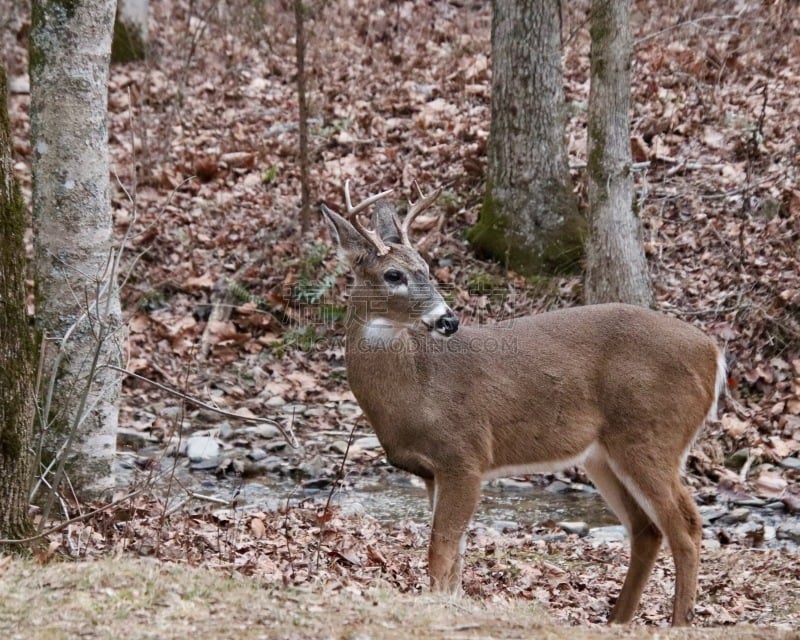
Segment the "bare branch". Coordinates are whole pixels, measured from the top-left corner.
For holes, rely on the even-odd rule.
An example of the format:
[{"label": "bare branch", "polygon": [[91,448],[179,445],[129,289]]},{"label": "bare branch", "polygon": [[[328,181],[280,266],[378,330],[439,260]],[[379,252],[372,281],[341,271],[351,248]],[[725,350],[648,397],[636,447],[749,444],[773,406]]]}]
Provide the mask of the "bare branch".
[{"label": "bare branch", "polygon": [[123,368],[108,364],[104,367],[110,368],[148,383],[164,391],[189,402],[206,410],[228,417],[253,422],[270,424],[276,427],[281,433],[284,438],[291,447],[297,448],[299,444],[290,425],[287,429],[279,423],[267,418],[244,416],[212,406],[182,392]]}]

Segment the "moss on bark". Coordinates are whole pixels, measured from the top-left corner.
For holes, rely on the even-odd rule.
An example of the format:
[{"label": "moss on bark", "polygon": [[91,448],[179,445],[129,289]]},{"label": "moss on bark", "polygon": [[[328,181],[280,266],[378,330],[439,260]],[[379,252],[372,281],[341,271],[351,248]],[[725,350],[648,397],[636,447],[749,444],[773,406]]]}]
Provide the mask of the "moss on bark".
[{"label": "moss on bark", "polygon": [[478,220],[467,232],[467,237],[477,254],[481,257],[496,260],[508,267],[526,275],[571,273],[578,271],[583,254],[587,228],[586,219],[576,211],[573,197],[564,198],[563,192],[564,186],[558,185],[550,191],[548,200],[553,217],[562,221],[559,225],[547,228],[541,226],[531,231],[527,231],[503,210],[503,204],[493,195],[491,183],[487,189]]}]

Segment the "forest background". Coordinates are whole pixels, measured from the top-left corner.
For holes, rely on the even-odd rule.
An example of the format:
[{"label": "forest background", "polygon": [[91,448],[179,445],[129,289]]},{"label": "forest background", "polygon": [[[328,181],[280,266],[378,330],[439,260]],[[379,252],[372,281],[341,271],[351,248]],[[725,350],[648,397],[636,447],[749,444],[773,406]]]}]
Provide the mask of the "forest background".
[{"label": "forest background", "polygon": [[[300,469],[304,481],[335,483],[343,452],[332,445],[347,439],[353,424],[368,434],[343,380],[340,311],[347,278],[337,264],[321,224],[304,236],[297,233],[300,197],[293,7],[277,3],[151,2],[151,52],[147,61],[112,67],[109,102],[116,230],[132,232],[122,299],[130,332],[128,369],[237,411],[292,420],[303,450],[274,450],[285,459],[270,475]],[[718,422],[705,428],[689,459],[690,482],[701,499],[778,501],[789,516],[798,510],[797,452],[800,447],[800,288],[798,271],[800,122],[798,15],[796,3],[639,3],[635,4],[632,133],[638,207],[657,305],[714,335],[732,357],[730,393]],[[413,183],[447,186],[437,211],[416,226],[438,281],[446,285],[462,319],[478,321],[581,303],[581,275],[527,279],[473,257],[464,232],[475,222],[485,187],[490,78],[489,7],[484,3],[385,3],[358,0],[312,5],[307,15],[311,193],[315,202],[341,203],[341,183],[349,177],[366,192],[392,187],[409,194]],[[125,515],[85,521],[54,537],[48,553],[92,558],[125,551],[256,576],[261,585],[318,585],[369,600],[376,585],[413,593],[424,585],[424,526],[400,522],[386,529],[367,515],[351,515],[290,498],[278,513],[193,502],[174,512],[160,494],[144,493],[130,499]],[[544,601],[557,621],[599,622],[621,571],[618,546],[594,547],[575,539],[524,538],[522,529],[505,541],[474,531],[469,547],[479,559],[467,570],[466,591],[490,601],[497,596]],[[701,571],[700,623],[792,624],[800,614],[786,587],[800,577],[796,551],[763,547],[764,527],[720,536],[724,538]],[[147,466],[142,450],[166,450],[210,426],[143,381],[127,380],[121,422],[133,466]],[[587,3],[564,3],[563,41],[569,159],[579,198],[585,202],[585,122],[588,87]],[[17,175],[27,197],[30,193],[25,15],[11,8],[2,27]],[[662,560],[643,606],[646,621],[663,621],[671,568]],[[354,447],[347,475],[391,476],[379,453]],[[206,321],[213,301],[230,299],[230,316],[212,325]],[[227,478],[243,471],[233,455],[219,461]],[[154,592],[184,574],[154,572]],[[324,318],[309,314],[309,295],[328,309]],[[110,586],[116,606],[138,608]],[[313,624],[317,602],[307,601],[307,624]],[[61,572],[48,580],[74,582],[78,576]],[[18,584],[42,579],[15,573]]]}]

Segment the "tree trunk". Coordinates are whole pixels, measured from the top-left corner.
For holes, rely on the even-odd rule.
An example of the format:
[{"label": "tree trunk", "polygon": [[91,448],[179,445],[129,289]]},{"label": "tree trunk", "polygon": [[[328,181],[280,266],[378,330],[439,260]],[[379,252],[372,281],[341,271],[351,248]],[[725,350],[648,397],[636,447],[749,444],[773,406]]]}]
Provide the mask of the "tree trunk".
[{"label": "tree trunk", "polygon": [[30,46],[31,114],[34,236],[36,287],[36,324],[43,337],[44,366],[43,403],[46,413],[44,463],[48,463],[66,441],[67,455],[54,468],[67,473],[80,498],[96,497],[113,488],[112,466],[115,450],[121,375],[102,366],[121,361],[121,317],[112,240],[112,219],[110,207],[107,114],[107,85],[115,0],[33,0]]},{"label": "tree trunk", "polygon": [[561,62],[559,1],[554,0],[494,0],[493,5],[492,38],[492,118],[488,153],[489,177],[486,196],[478,222],[470,231],[469,238],[478,253],[504,261],[509,266],[523,272],[564,271],[573,269],[581,256],[585,222],[578,211],[570,179],[564,135],[565,110]]},{"label": "tree trunk", "polygon": [[590,218],[590,235],[587,248],[586,301],[590,304],[614,301],[649,306],[654,304],[641,236],[640,220],[633,212],[633,185],[629,122],[631,59],[630,0],[593,0],[591,12],[591,78],[588,123],[588,162]]},{"label": "tree trunk", "polygon": [[118,63],[144,59],[147,53],[148,31],[148,0],[118,0],[112,45],[112,62]]},{"label": "tree trunk", "polygon": [[12,149],[6,100],[7,88],[5,70],[0,66],[0,239],[0,358],[0,538],[19,539],[29,535],[32,529],[28,514],[29,497],[31,486],[34,407],[35,350],[32,332],[27,319],[25,280],[26,267],[24,237],[26,223],[24,207],[13,173]]}]

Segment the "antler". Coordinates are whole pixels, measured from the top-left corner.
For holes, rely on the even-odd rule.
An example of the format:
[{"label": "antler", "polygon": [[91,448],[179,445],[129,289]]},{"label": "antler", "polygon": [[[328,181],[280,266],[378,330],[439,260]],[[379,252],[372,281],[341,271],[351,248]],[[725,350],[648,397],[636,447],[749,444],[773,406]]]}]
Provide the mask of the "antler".
[{"label": "antler", "polygon": [[422,192],[417,182],[415,180],[414,185],[419,193],[420,199],[413,203],[409,200],[409,209],[402,223],[399,228],[402,241],[405,245],[410,246],[409,233],[411,225],[416,217],[423,211],[429,207],[441,194],[442,188],[440,187],[436,189],[426,196]]},{"label": "antler", "polygon": [[382,256],[389,252],[389,248],[376,231],[368,229],[362,224],[358,217],[359,212],[391,193],[392,189],[387,190],[372,196],[364,200],[354,207],[351,202],[349,190],[349,179],[345,181],[345,197],[347,209],[347,218],[362,235],[373,244],[378,254]]}]

